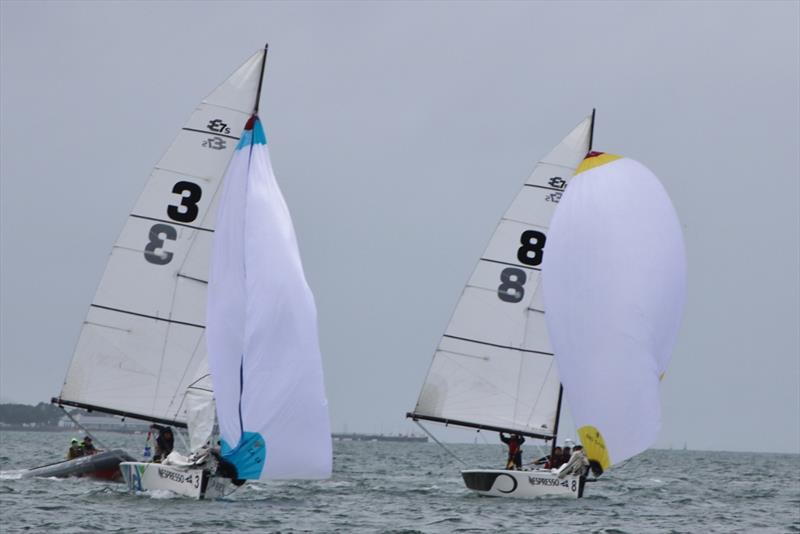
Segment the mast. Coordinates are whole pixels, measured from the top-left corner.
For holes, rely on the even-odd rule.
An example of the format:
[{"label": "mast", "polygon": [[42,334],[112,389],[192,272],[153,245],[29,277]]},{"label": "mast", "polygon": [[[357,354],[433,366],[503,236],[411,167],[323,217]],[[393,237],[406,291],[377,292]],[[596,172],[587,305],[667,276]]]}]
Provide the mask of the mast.
[{"label": "mast", "polygon": [[[563,384],[560,384],[557,404],[556,417],[554,426],[553,441],[551,447],[550,457],[552,460],[557,444],[557,439],[563,393]],[[593,108],[591,115],[588,152],[592,152],[594,130],[596,110],[596,108]]]},{"label": "mast", "polygon": [[551,445],[551,449],[550,458],[553,459],[555,449],[557,442],[558,429],[560,417],[561,408],[563,392],[563,385],[560,384],[557,404],[556,415],[554,426],[553,440]]},{"label": "mast", "polygon": [[264,47],[264,52],[261,65],[261,70],[258,87],[256,95],[256,100],[253,114],[257,116],[259,109],[260,99],[263,81],[265,71],[265,67],[266,59],[268,51],[268,43],[266,43]]}]

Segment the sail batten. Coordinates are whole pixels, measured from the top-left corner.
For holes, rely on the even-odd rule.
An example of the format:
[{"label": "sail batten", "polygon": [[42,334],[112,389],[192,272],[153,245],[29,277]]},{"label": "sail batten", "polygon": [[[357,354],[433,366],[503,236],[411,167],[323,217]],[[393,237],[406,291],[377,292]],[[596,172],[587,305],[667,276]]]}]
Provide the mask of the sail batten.
[{"label": "sail batten", "polygon": [[568,182],[588,151],[591,118],[586,118],[536,166],[499,222],[463,291],[435,353],[412,416],[417,418],[475,428],[517,433],[550,440],[555,432],[560,382],[555,367],[544,318],[540,289],[541,267],[550,219]]},{"label": "sail batten", "polygon": [[197,106],[155,167],[113,247],[104,273],[83,325],[59,399],[61,403],[184,427],[188,418],[181,398],[201,361],[205,360],[205,313],[207,284],[194,281],[207,280],[219,186],[241,132],[255,104],[263,53],[257,52]]}]

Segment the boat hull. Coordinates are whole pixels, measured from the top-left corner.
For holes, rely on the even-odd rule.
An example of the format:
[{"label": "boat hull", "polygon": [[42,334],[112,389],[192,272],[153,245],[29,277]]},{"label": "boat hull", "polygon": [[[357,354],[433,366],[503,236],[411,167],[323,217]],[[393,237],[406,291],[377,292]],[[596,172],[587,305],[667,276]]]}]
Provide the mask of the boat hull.
[{"label": "boat hull", "polygon": [[195,499],[214,499],[223,497],[233,492],[236,488],[229,479],[212,475],[209,471],[201,468],[189,468],[150,462],[122,462],[119,467],[129,491],[135,492],[160,490]]},{"label": "boat hull", "polygon": [[583,491],[583,481],[577,476],[568,476],[560,480],[557,475],[547,470],[522,471],[514,470],[488,470],[475,469],[461,471],[466,486],[480,495],[529,499],[548,496],[558,496],[576,498],[582,497]]},{"label": "boat hull", "polygon": [[23,472],[23,477],[56,477],[61,478],[72,477],[88,477],[111,481],[123,481],[119,468],[121,462],[134,460],[131,456],[120,449],[114,449],[72,459],[33,468]]}]

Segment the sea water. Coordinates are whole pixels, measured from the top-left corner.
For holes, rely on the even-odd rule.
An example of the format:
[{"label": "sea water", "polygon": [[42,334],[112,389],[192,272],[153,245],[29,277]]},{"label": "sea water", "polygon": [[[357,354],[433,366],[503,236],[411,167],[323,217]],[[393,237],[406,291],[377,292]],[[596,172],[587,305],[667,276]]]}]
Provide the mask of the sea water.
[{"label": "sea water", "polygon": [[[666,450],[650,450],[605,473],[598,482],[587,484],[584,499],[552,498],[525,500],[479,497],[465,488],[459,474],[460,464],[434,443],[334,442],[334,474],[329,480],[249,483],[223,501],[194,501],[165,492],[129,494],[122,485],[83,479],[22,479],[13,471],[56,461],[65,454],[73,434],[61,432],[4,432],[0,433],[0,532],[57,532],[61,534],[89,532],[132,532],[189,533],[226,532],[336,532],[507,533],[526,532],[557,533],[596,532],[609,533],[800,532],[800,455]],[[502,467],[506,456],[502,444],[450,444],[450,449],[470,467]],[[106,446],[121,447],[138,457],[144,446],[144,436],[98,432],[97,436]],[[526,460],[534,456],[535,449],[525,446]]]}]

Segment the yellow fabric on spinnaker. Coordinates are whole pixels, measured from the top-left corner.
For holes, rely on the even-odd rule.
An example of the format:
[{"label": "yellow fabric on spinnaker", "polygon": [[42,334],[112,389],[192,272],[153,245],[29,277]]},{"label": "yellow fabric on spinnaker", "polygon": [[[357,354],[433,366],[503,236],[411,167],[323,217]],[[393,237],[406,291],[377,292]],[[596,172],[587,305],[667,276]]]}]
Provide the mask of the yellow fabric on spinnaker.
[{"label": "yellow fabric on spinnaker", "polygon": [[587,425],[578,429],[578,435],[581,442],[585,449],[586,454],[589,459],[596,461],[600,464],[604,471],[608,469],[611,464],[605,442],[599,430],[593,426]]},{"label": "yellow fabric on spinnaker", "polygon": [[581,163],[577,169],[575,175],[579,174],[586,171],[599,166],[622,158],[621,156],[599,152],[591,152]]}]

